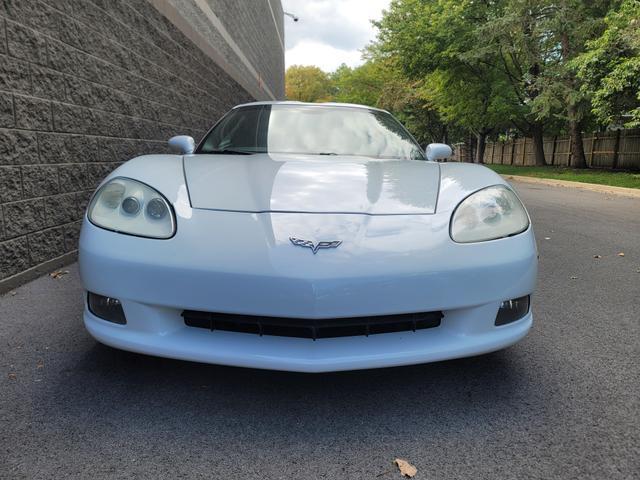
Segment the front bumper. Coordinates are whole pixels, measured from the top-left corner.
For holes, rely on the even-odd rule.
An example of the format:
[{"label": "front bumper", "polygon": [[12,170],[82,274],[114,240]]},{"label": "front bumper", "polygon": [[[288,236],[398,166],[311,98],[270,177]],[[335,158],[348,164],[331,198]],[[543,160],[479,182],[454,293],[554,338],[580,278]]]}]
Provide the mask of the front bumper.
[{"label": "front bumper", "polygon": [[[413,332],[402,332],[365,336],[322,339],[315,341],[307,339],[269,336],[219,331],[212,332],[180,325],[180,312],[129,303],[125,306],[129,318],[135,319],[128,325],[122,326],[99,319],[85,309],[84,318],[85,326],[92,336],[102,343],[121,349],[144,354],[207,363],[265,369],[305,372],[321,372],[388,367],[424,363],[477,355],[502,349],[517,342],[526,335],[532,324],[531,312],[524,318],[511,324],[499,327],[493,327],[497,304],[457,311],[446,312],[441,327]],[[173,330],[161,332],[157,330],[158,323],[176,325]],[[487,327],[470,333],[469,326],[483,325]]]},{"label": "front bumper", "polygon": [[[448,215],[406,216],[321,215],[305,214],[253,214],[192,210],[190,221],[179,221],[179,230],[172,240],[152,240],[116,234],[98,228],[85,221],[80,242],[80,262],[82,281],[87,291],[120,299],[127,318],[127,325],[112,324],[96,317],[85,307],[84,322],[89,332],[102,343],[130,351],[192,361],[257,368],[311,372],[346,370],[413,364],[481,354],[507,347],[524,337],[532,324],[531,312],[512,324],[496,327],[494,323],[501,301],[530,294],[535,286],[537,255],[532,230],[511,238],[476,244],[456,244],[448,237]],[[420,331],[312,340],[199,329],[186,326],[180,315],[183,309],[228,313],[312,319],[436,311],[444,312],[441,326]],[[324,239],[345,239],[339,249],[312,254],[309,249],[292,246],[288,239],[289,234],[307,238],[322,230]]]}]

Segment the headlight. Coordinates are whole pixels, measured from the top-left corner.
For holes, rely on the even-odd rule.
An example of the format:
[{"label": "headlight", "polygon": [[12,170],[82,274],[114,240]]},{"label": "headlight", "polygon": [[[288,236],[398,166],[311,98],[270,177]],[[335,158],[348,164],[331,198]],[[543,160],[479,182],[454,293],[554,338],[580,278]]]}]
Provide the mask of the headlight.
[{"label": "headlight", "polygon": [[172,237],[175,232],[175,219],[171,207],[165,198],[158,192],[145,184],[131,179],[118,177],[111,180],[102,186],[95,194],[88,208],[88,219],[97,226],[117,232],[152,238],[164,239]]},{"label": "headlight", "polygon": [[451,225],[451,238],[456,242],[462,243],[479,242],[501,238],[517,234],[526,230],[529,225],[529,219],[524,207],[513,191],[502,185],[496,185],[481,190],[469,196],[458,205],[452,216]]}]

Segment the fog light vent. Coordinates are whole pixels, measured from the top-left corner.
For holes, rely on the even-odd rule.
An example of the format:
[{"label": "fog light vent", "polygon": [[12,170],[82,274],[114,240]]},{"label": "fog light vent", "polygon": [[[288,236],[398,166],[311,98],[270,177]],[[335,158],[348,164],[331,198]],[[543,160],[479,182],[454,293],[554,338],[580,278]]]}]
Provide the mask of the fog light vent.
[{"label": "fog light vent", "polygon": [[503,301],[499,309],[495,322],[496,326],[504,325],[518,320],[524,317],[529,312],[530,302],[530,296],[525,296],[514,299]]},{"label": "fog light vent", "polygon": [[102,296],[94,293],[88,292],[88,307],[91,313],[100,318],[111,322],[123,325],[127,323],[122,306],[119,300],[114,298]]}]

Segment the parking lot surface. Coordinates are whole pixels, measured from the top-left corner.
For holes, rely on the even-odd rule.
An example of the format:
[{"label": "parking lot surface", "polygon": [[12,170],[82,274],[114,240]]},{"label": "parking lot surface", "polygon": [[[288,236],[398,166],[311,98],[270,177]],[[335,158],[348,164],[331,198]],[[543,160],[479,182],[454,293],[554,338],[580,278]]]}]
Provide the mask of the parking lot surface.
[{"label": "parking lot surface", "polygon": [[515,185],[532,216],[541,257],[538,289],[533,300],[534,328],[525,340],[503,351],[473,358],[410,367],[329,374],[298,374],[214,366],[149,357],[115,350],[94,342],[81,324],[82,296],[76,265],[58,279],[45,276],[0,298],[0,478],[60,478],[389,479],[401,477],[391,462],[400,456],[418,467],[417,479],[544,478],[619,479],[640,477],[640,204],[639,200],[574,189],[520,183]]}]

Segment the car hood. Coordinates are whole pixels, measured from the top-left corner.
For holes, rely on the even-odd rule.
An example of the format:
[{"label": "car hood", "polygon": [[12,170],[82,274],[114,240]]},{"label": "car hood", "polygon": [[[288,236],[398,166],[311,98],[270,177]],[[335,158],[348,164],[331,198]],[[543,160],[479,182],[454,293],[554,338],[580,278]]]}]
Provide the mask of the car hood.
[{"label": "car hood", "polygon": [[192,208],[252,212],[353,213],[376,215],[391,214],[431,214],[435,212],[440,180],[439,164],[433,162],[409,160],[383,160],[352,156],[326,156],[282,154],[224,155],[195,154],[183,156],[184,168]]}]

